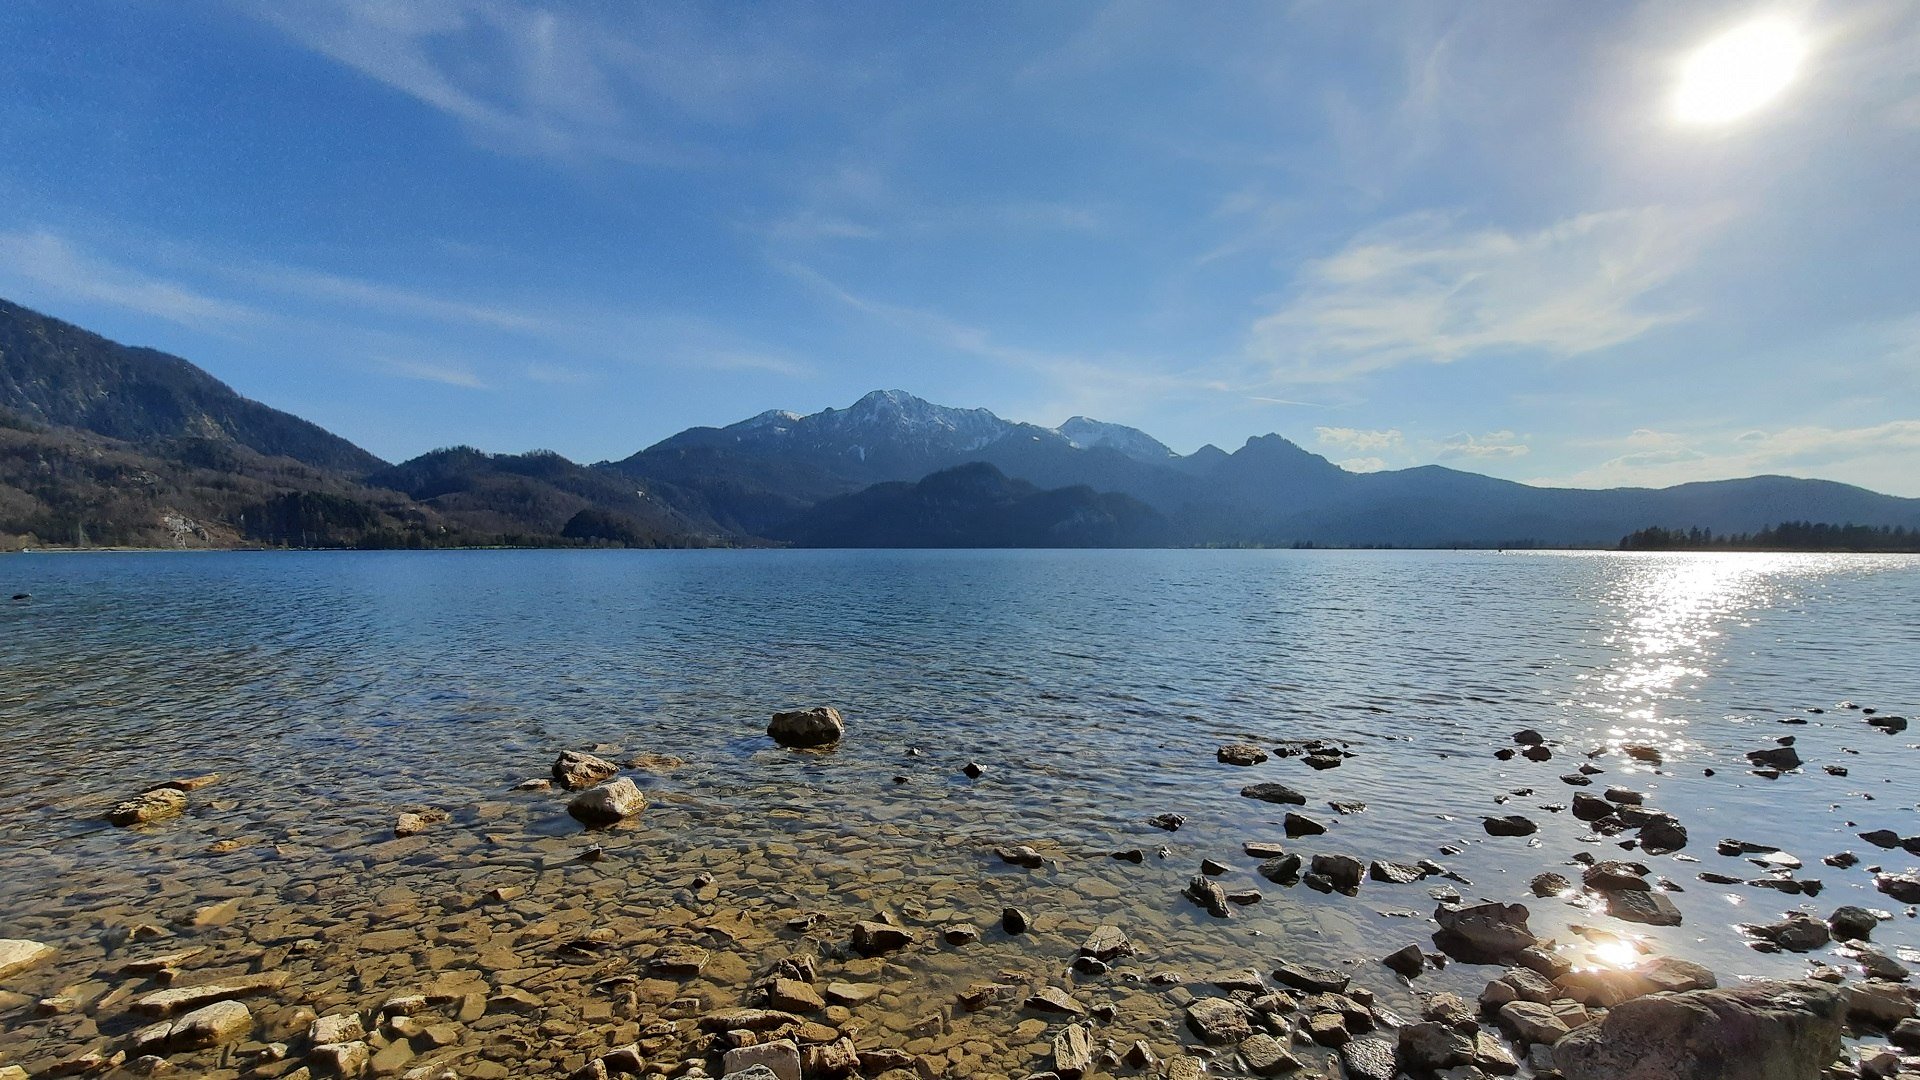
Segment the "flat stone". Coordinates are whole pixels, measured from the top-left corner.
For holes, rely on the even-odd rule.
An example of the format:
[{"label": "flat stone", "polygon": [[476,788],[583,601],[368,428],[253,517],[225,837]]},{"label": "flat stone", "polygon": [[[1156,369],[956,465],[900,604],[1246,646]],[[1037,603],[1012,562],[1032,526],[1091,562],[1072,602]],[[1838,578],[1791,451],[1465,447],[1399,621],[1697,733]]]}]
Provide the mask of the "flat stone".
[{"label": "flat stone", "polygon": [[1075,1016],[1085,1015],[1086,1008],[1062,989],[1045,985],[1029,996],[1025,1004],[1026,1008],[1038,1012]]},{"label": "flat stone", "polygon": [[1262,783],[1245,786],[1241,791],[1241,796],[1271,803],[1303,805],[1307,802],[1305,796],[1288,786],[1277,783]]},{"label": "flat stone", "polygon": [[1334,969],[1293,962],[1283,962],[1273,972],[1273,978],[1283,986],[1310,993],[1342,993],[1349,984],[1349,977]]},{"label": "flat stone", "polygon": [[39,965],[58,951],[52,946],[40,942],[24,939],[0,939],[0,979]]},{"label": "flat stone", "polygon": [[362,1076],[368,1070],[372,1055],[369,1047],[365,1042],[314,1045],[308,1053],[308,1063],[319,1075],[349,1078]]},{"label": "flat stone", "polygon": [[797,1044],[791,1039],[780,1039],[765,1043],[728,1050],[724,1056],[724,1076],[730,1076],[758,1067],[765,1069],[779,1080],[802,1080],[801,1061]]},{"label": "flat stone", "polygon": [[826,999],[845,1005],[858,1005],[874,999],[881,992],[877,985],[852,983],[841,981],[828,983],[825,992]]},{"label": "flat stone", "polygon": [[196,1009],[220,1000],[244,997],[276,990],[286,983],[288,976],[280,971],[189,987],[175,987],[150,993],[132,1001],[130,1007],[133,1011],[148,1015],[162,1016]]},{"label": "flat stone", "polygon": [[1394,1044],[1382,1039],[1371,1038],[1351,1041],[1340,1047],[1339,1057],[1348,1080],[1393,1080],[1397,1072],[1396,1048]]},{"label": "flat stone", "polygon": [[1080,947],[1080,953],[1104,961],[1110,960],[1120,955],[1133,953],[1133,948],[1125,933],[1115,926],[1103,925],[1096,928],[1087,938]]},{"label": "flat stone", "polygon": [[308,1026],[308,1041],[317,1044],[357,1042],[364,1040],[367,1034],[361,1016],[355,1012],[347,1012],[317,1018]]},{"label": "flat stone", "polygon": [[710,959],[709,950],[698,946],[684,945],[664,946],[653,956],[648,965],[649,971],[655,974],[673,977],[689,977],[699,975]]}]

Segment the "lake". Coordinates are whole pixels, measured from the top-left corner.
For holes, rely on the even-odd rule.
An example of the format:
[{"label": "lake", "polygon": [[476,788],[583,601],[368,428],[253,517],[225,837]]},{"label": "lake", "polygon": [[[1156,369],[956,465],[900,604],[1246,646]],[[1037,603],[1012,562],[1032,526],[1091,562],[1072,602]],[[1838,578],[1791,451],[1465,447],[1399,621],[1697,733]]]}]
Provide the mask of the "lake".
[{"label": "lake", "polygon": [[[637,1036],[659,1060],[696,1057],[690,1019],[740,1002],[779,957],[817,952],[822,979],[875,984],[872,1000],[841,1006],[860,1043],[945,1059],[955,1076],[1019,1075],[1046,1067],[1056,1020],[1006,1006],[955,1010],[955,991],[986,979],[1053,984],[1118,1010],[1100,1036],[1180,1052],[1179,1009],[1147,973],[1269,969],[1282,958],[1345,967],[1387,1007],[1417,1015],[1414,993],[1377,960],[1408,943],[1431,949],[1433,887],[1530,906],[1534,932],[1573,944],[1591,926],[1736,977],[1802,975],[1811,957],[1753,951],[1737,925],[1856,904],[1895,913],[1873,936],[1881,951],[1919,960],[1915,919],[1873,886],[1872,866],[1904,871],[1920,860],[1858,839],[1871,828],[1920,835],[1919,730],[1886,735],[1865,718],[1920,713],[1920,557],[1843,555],[1208,551],[479,551],[418,553],[29,554],[0,557],[0,619],[0,935],[57,945],[54,961],[1,983],[0,1061],[35,1065],[126,1043],[126,959],[202,945],[181,981],[271,969],[289,982],[252,1000],[262,1040],[297,1038],[311,1014],[411,993],[488,997],[519,987],[537,1006],[471,1010],[446,1048],[389,1050],[386,1066],[454,1062],[466,1076],[566,1070]],[[1685,916],[1678,928],[1630,924],[1568,900],[1533,898],[1528,880],[1582,853],[1644,860]],[[566,814],[564,793],[514,790],[566,748],[590,748],[630,768],[652,804],[635,822],[590,834]],[[1261,879],[1243,843],[1405,862],[1436,859],[1456,876],[1328,894]],[[1691,843],[1673,856],[1626,855],[1563,810],[1575,794],[1628,786],[1688,826]],[[1761,879],[1762,867],[1715,850],[1723,837],[1779,846],[1825,886],[1816,897],[1700,881],[1700,872]],[[163,780],[218,772],[182,819],[126,830],[101,820],[111,805]],[[782,751],[764,733],[771,712],[819,703],[842,710],[849,733],[831,753]],[[1215,760],[1222,743],[1342,739],[1353,756],[1324,771],[1284,755],[1244,768]],[[881,913],[921,932],[918,945],[880,960],[842,955],[851,922]],[[1263,895],[1221,921],[1180,895],[1204,857],[1230,864],[1222,885]],[[1079,942],[1103,922],[1125,930],[1137,951],[1105,976],[1069,972]],[[648,978],[644,959],[671,943],[707,946],[713,957],[698,977]],[[1767,780],[1744,757],[1790,735],[1806,767]],[[1454,963],[1415,984],[1473,995],[1500,969]],[[395,813],[413,807],[451,815],[418,837],[393,840]],[[1552,760],[1496,759],[1522,727],[1543,733]],[[1299,788],[1307,805],[1286,808],[1239,796],[1262,780]],[[1490,837],[1480,819],[1512,813],[1538,823],[1531,837]],[[995,848],[1031,844],[1047,861],[1036,871],[1003,864]],[[1280,822],[1289,809],[1318,820],[1327,832],[1289,840]],[[948,947],[936,932],[963,921],[981,929],[978,943]],[[999,929],[1005,906],[1033,916],[1030,934]],[[39,1016],[30,1002],[63,994],[74,1007]],[[1620,754],[1625,744],[1658,748],[1659,767]],[[1845,871],[1820,861],[1846,849],[1863,859]],[[1146,823],[1165,812],[1185,817],[1177,832]],[[1562,781],[1590,760],[1593,787]]]}]

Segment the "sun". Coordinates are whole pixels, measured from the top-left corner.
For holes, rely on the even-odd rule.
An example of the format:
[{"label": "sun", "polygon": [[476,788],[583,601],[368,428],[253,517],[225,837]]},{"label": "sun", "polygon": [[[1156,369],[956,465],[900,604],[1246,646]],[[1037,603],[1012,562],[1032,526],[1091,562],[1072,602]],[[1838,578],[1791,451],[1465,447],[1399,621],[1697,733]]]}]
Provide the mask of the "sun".
[{"label": "sun", "polygon": [[1799,29],[1785,19],[1765,18],[1731,29],[1698,48],[1684,62],[1673,100],[1673,116],[1682,123],[1701,125],[1722,124],[1747,116],[1778,97],[1795,80],[1807,51],[1806,41]]}]

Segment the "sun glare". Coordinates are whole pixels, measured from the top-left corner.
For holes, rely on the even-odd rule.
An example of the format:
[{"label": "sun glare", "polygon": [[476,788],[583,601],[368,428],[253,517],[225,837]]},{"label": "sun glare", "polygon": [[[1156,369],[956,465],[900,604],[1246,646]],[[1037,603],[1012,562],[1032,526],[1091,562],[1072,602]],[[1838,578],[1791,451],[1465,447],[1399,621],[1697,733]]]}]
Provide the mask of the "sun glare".
[{"label": "sun glare", "polygon": [[1795,26],[1785,20],[1768,18],[1745,24],[1709,41],[1689,56],[1683,65],[1673,103],[1674,117],[1685,124],[1723,124],[1747,116],[1780,95],[1796,76],[1807,52],[1805,39]]}]

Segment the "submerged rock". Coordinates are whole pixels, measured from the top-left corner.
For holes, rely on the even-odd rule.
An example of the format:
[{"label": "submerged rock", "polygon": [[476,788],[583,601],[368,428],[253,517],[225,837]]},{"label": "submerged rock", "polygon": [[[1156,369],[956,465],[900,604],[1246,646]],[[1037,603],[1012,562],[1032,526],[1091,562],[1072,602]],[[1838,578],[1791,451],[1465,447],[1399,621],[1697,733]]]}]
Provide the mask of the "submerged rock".
[{"label": "submerged rock", "polygon": [[1189,1028],[1206,1043],[1218,1045],[1241,1042],[1252,1034],[1251,1019],[1247,1010],[1237,1002],[1223,998],[1200,998],[1187,1005],[1186,1018]]},{"label": "submerged rock", "polygon": [[151,823],[182,815],[188,807],[188,797],[185,791],[171,786],[161,786],[149,790],[131,799],[119,803],[106,813],[106,819],[114,825],[124,827]]},{"label": "submerged rock", "polygon": [[817,706],[805,709],[781,712],[773,715],[767,729],[769,735],[780,745],[793,748],[818,748],[837,744],[844,736],[845,722],[835,707]]},{"label": "submerged rock", "polygon": [[1192,877],[1183,894],[1207,910],[1209,914],[1217,918],[1230,918],[1231,914],[1223,887],[1218,883],[1202,875]]},{"label": "submerged rock", "polygon": [[619,773],[619,767],[612,762],[583,751],[566,750],[559,755],[551,767],[553,781],[569,791],[586,789],[610,779]]},{"label": "submerged rock", "polygon": [[1724,990],[1700,990],[1640,997],[1614,1007],[1601,1021],[1580,1027],[1553,1045],[1554,1064],[1568,1080],[1802,1080],[1816,1076],[1842,1053],[1842,998],[1834,988],[1811,982],[1761,983]]}]

